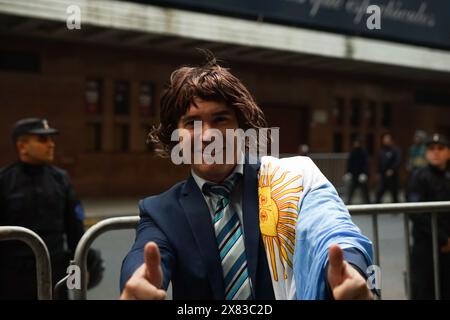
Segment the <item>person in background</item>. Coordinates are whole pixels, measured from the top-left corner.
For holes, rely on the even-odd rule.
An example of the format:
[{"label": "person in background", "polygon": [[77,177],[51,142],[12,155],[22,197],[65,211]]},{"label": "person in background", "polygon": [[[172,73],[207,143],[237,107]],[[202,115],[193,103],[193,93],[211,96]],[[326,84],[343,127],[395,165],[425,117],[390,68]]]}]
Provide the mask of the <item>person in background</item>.
[{"label": "person in background", "polygon": [[421,130],[417,130],[414,135],[413,142],[408,151],[408,155],[406,167],[407,170],[410,174],[417,169],[427,166],[427,162],[425,158],[425,154],[426,148],[425,144],[427,136],[425,132]]},{"label": "person in background", "polygon": [[[0,169],[0,226],[20,226],[30,229],[35,232],[43,239],[50,253],[53,285],[67,275],[66,271],[78,243],[84,232],[83,220],[84,216],[84,210],[66,172],[51,164],[54,160],[55,141],[54,136],[58,134],[58,130],[50,127],[46,119],[34,118],[26,118],[16,122],[12,132],[12,138],[17,154],[17,161],[5,167]],[[37,299],[36,274],[35,258],[30,248],[20,241],[1,241],[0,246],[0,299]],[[103,264],[98,251],[91,249],[88,254],[90,287],[101,280],[103,273]],[[63,298],[67,298],[66,291]]]},{"label": "person in background", "polygon": [[[450,145],[448,139],[444,136],[440,134],[433,134],[426,143],[426,158],[428,165],[418,169],[414,172],[407,188],[407,200],[411,202],[442,201],[450,201],[450,170],[449,166],[450,154]],[[413,241],[411,251],[411,285],[412,299],[435,299],[434,288],[432,236],[431,231],[431,219],[429,214],[415,214],[410,216],[412,221],[412,233]],[[441,299],[450,300],[450,212],[438,213],[438,227],[439,273],[440,293]]]},{"label": "person in background", "polygon": [[391,193],[392,199],[394,203],[398,202],[399,180],[399,169],[401,160],[401,156],[400,151],[394,144],[393,138],[390,133],[385,133],[382,137],[382,147],[378,162],[378,175],[379,185],[376,194],[376,203],[380,203],[384,195],[387,190]]},{"label": "person in background", "polygon": [[364,203],[370,203],[368,184],[369,168],[368,155],[366,151],[362,146],[360,138],[353,141],[353,147],[348,159],[347,164],[347,168],[346,179],[349,183],[348,196],[347,200],[347,204],[351,204],[352,199],[355,190],[359,188],[362,194]]}]

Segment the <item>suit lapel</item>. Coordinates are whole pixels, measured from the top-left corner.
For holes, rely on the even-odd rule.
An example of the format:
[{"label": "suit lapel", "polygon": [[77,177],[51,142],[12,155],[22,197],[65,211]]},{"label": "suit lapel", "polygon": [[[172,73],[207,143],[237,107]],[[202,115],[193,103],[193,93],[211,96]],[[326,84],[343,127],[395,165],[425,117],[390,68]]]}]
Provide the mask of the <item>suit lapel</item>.
[{"label": "suit lapel", "polygon": [[212,224],[211,217],[209,210],[201,192],[191,175],[183,189],[180,201],[185,211],[186,215],[199,249],[201,255],[206,266],[208,277],[212,287],[212,291],[215,299],[224,299],[225,292],[221,261],[218,251],[214,229]]},{"label": "suit lapel", "polygon": [[[206,266],[207,274],[213,290],[214,299],[224,299],[225,293],[224,283],[220,258],[216,242],[216,238],[209,210],[201,192],[191,175],[183,189],[180,201],[184,209],[198,247],[201,255]],[[260,240],[259,217],[258,186],[257,173],[260,164],[255,165],[245,164],[244,169],[243,194],[242,203],[244,231],[248,270],[252,281],[253,296],[255,296],[256,275],[258,262],[258,252]]]},{"label": "suit lapel", "polygon": [[260,240],[259,215],[258,186],[257,172],[260,164],[255,165],[245,164],[244,167],[244,175],[243,196],[242,200],[244,231],[248,270],[253,284],[253,296],[255,297],[256,274],[258,262],[258,251]]}]

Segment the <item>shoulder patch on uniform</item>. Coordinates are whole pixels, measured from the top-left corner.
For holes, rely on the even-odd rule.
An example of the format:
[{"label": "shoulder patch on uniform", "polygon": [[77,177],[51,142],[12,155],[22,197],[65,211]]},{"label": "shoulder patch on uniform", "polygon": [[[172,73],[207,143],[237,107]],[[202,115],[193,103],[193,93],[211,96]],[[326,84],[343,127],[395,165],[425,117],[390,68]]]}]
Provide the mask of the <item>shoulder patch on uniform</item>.
[{"label": "shoulder patch on uniform", "polygon": [[85,220],[84,219],[84,215],[85,216],[83,207],[80,202],[80,204],[77,204],[74,209],[76,218],[81,221]]}]

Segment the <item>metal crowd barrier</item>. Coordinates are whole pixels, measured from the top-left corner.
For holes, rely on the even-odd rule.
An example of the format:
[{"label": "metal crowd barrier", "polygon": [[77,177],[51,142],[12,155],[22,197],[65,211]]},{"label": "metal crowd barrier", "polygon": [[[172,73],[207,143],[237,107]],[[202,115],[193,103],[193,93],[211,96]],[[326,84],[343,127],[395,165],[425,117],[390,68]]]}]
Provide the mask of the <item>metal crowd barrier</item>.
[{"label": "metal crowd barrier", "polygon": [[24,242],[31,248],[34,254],[36,261],[37,292],[38,300],[52,300],[52,277],[50,257],[48,250],[44,242],[36,233],[29,229],[23,227],[13,226],[0,226],[0,241],[17,240]]},{"label": "metal crowd barrier", "polygon": [[437,212],[446,212],[450,215],[450,201],[440,201],[438,202],[401,203],[383,204],[349,205],[347,207],[351,215],[372,215],[372,219],[374,250],[374,264],[380,265],[379,243],[378,230],[378,214],[404,213],[404,219],[405,241],[407,274],[408,284],[407,289],[408,299],[411,299],[411,284],[410,245],[409,240],[410,236],[408,215],[414,213],[431,214],[431,225],[432,239],[433,261],[435,300],[440,300],[440,287],[439,283],[440,279],[439,270],[439,256],[438,235]]},{"label": "metal crowd barrier", "polygon": [[84,233],[77,246],[74,259],[71,263],[79,266],[81,275],[81,289],[74,289],[74,300],[85,300],[87,295],[87,256],[88,250],[95,239],[102,234],[108,231],[126,229],[135,229],[139,220],[139,216],[132,216],[130,217],[118,217],[105,219],[95,224]]},{"label": "metal crowd barrier", "polygon": [[[390,204],[352,205],[347,207],[351,215],[372,215],[373,238],[374,252],[374,263],[379,266],[380,262],[378,228],[378,214],[404,213],[405,240],[408,284],[410,284],[410,257],[409,230],[408,215],[414,213],[431,214],[432,226],[434,272],[435,294],[436,299],[440,299],[439,276],[439,252],[437,234],[437,212],[450,212],[450,201],[443,202],[398,203]],[[87,281],[86,276],[87,268],[86,264],[87,260],[87,253],[93,241],[100,235],[110,230],[131,229],[135,228],[139,220],[139,216],[132,216],[128,217],[119,217],[106,219],[99,222],[88,229],[81,239],[76,249],[75,256],[75,260],[71,263],[80,266],[81,276],[81,288],[78,290],[74,290],[74,299],[79,300],[85,300],[87,291]],[[411,297],[410,290],[410,285],[408,287],[408,297]]]}]

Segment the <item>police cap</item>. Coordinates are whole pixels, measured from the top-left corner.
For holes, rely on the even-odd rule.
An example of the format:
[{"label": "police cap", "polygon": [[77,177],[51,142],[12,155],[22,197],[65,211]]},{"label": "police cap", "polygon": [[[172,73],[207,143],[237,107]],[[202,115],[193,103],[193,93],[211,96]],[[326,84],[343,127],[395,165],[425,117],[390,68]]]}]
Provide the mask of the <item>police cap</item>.
[{"label": "police cap", "polygon": [[448,148],[450,148],[450,144],[448,140],[445,136],[441,134],[435,133],[436,134],[432,134],[427,141],[426,144],[427,147],[433,144],[437,144],[442,145]]},{"label": "police cap", "polygon": [[12,131],[12,139],[14,143],[19,137],[27,134],[46,135],[54,135],[58,134],[58,130],[50,127],[46,119],[36,118],[27,118],[17,121],[15,124]]}]

